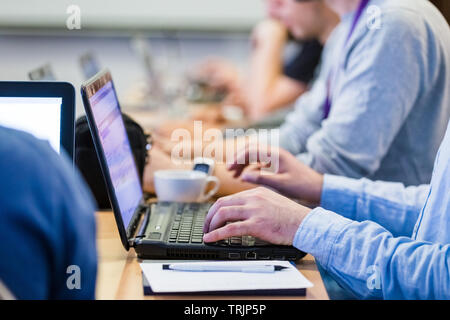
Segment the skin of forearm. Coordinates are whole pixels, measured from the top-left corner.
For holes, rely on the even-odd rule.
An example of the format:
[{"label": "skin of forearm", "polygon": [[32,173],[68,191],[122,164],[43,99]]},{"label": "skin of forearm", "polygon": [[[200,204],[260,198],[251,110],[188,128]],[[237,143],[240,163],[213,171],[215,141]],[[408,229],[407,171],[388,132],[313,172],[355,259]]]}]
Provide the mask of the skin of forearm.
[{"label": "skin of forearm", "polygon": [[250,77],[251,80],[248,85],[248,94],[251,107],[258,107],[257,103],[261,101],[261,96],[275,83],[277,78],[281,76],[282,72],[282,62],[283,48],[285,43],[285,39],[281,39],[274,39],[273,41],[261,43],[254,51],[251,58],[249,79]]},{"label": "skin of forearm", "polygon": [[297,81],[289,78],[289,77],[282,75],[275,82],[268,90],[265,94],[264,101],[261,101],[260,107],[260,111],[264,113],[268,113],[291,104],[295,102],[298,97],[304,93],[307,89],[307,84],[302,82]]}]

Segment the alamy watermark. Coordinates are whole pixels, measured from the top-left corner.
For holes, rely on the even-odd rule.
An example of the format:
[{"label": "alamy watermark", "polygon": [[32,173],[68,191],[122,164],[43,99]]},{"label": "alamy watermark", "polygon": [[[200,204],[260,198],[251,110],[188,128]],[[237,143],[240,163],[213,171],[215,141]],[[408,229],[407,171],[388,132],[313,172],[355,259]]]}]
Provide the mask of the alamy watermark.
[{"label": "alamy watermark", "polygon": [[75,289],[80,290],[81,288],[81,270],[79,266],[77,265],[71,265],[67,267],[66,272],[69,276],[68,276],[66,281],[66,285],[69,290],[73,290]]},{"label": "alamy watermark", "polygon": [[[225,163],[229,164],[235,162],[238,164],[264,164],[261,168],[262,173],[273,173],[278,172],[279,166],[279,129],[261,129],[257,130],[252,128],[248,129],[226,129],[225,132],[216,128],[210,128],[204,131],[202,121],[194,121],[193,137],[190,130],[182,128],[175,129],[172,133],[170,141],[174,144],[171,150],[171,161],[175,164],[189,163],[192,158],[202,157],[215,159],[217,163]],[[256,148],[252,148],[246,157],[235,159],[237,152],[243,151],[247,146],[259,146]]]},{"label": "alamy watermark", "polygon": [[379,267],[375,265],[371,265],[366,269],[366,273],[369,275],[366,281],[367,288],[370,290],[380,290],[381,288],[381,273]]},{"label": "alamy watermark", "polygon": [[369,30],[377,30],[381,29],[382,25],[382,11],[380,7],[376,5],[371,5],[367,8],[366,13],[367,16],[366,25]]},{"label": "alamy watermark", "polygon": [[68,16],[66,20],[66,26],[68,30],[80,30],[81,28],[81,8],[77,5],[71,5],[67,7],[66,12]]}]

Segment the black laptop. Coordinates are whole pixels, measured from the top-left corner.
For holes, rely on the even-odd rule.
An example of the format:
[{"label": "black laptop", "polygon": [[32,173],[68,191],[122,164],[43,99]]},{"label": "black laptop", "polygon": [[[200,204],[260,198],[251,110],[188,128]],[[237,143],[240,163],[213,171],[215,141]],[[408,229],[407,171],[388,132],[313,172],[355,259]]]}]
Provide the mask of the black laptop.
[{"label": "black laptop", "polygon": [[87,117],[94,143],[100,163],[123,246],[128,250],[133,246],[139,258],[158,259],[210,259],[217,260],[240,259],[262,259],[297,260],[305,254],[291,246],[275,246],[250,236],[234,237],[215,243],[203,243],[203,223],[211,203],[172,203],[162,202],[154,204],[147,204],[144,199],[140,181],[124,125],[120,108],[110,73],[106,70],[99,73],[82,85],[81,89]]},{"label": "black laptop", "polygon": [[74,129],[75,107],[75,89],[71,84],[66,82],[46,81],[0,81],[0,125],[27,132],[40,139],[47,140],[54,150],[61,155],[63,149],[73,161],[74,149]]}]

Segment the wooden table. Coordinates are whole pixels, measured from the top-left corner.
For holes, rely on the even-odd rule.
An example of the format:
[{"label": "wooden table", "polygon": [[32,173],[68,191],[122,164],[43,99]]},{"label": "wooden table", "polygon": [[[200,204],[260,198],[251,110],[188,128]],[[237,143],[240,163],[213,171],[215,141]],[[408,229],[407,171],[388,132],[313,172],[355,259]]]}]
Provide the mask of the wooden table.
[{"label": "wooden table", "polygon": [[97,299],[130,299],[134,300],[147,299],[213,299],[237,299],[241,300],[248,299],[320,299],[322,300],[329,299],[313,257],[309,255],[298,262],[298,268],[304,275],[307,279],[313,283],[314,287],[308,289],[306,297],[262,297],[246,296],[242,297],[234,296],[192,296],[194,295],[166,296],[159,295],[151,296],[144,296],[143,293],[141,269],[139,265],[139,261],[133,249],[128,252],[122,246],[114,218],[113,212],[97,212],[97,243],[99,259],[98,270],[96,295]]}]

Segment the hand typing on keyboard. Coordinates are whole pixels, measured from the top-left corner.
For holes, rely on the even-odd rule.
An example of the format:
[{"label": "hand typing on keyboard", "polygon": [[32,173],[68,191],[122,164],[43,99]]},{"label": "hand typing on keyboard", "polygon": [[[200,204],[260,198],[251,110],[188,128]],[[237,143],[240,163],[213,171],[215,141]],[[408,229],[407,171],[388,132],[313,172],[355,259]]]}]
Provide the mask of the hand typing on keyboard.
[{"label": "hand typing on keyboard", "polygon": [[260,187],[230,196],[219,199],[210,209],[206,217],[203,230],[205,234],[203,237],[204,242],[210,243],[229,238],[247,235],[275,244],[284,245],[292,245],[293,239],[298,228],[305,217],[311,210],[277,193],[265,188]]},{"label": "hand typing on keyboard", "polygon": [[[203,229],[204,223],[209,207],[207,206],[200,207],[196,204],[191,204],[185,205],[179,207],[172,223],[169,235],[169,242],[174,243],[188,243],[199,244],[203,243]],[[222,246],[243,246],[247,247],[256,246],[263,246],[269,244],[266,242],[251,236],[243,235],[245,236],[239,236],[228,238],[211,244]]]}]

